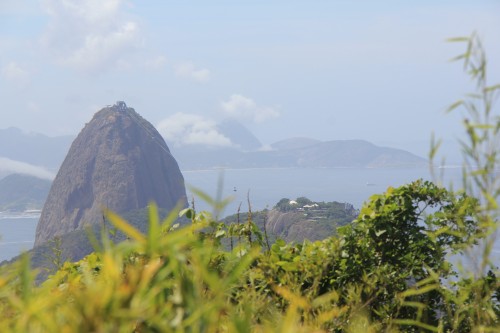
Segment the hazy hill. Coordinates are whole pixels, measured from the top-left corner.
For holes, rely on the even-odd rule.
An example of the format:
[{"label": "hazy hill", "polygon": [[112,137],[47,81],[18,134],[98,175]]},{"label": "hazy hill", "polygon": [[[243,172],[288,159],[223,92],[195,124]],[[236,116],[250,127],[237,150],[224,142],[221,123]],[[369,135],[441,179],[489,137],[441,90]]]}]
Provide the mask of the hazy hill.
[{"label": "hazy hill", "polygon": [[[233,148],[216,148],[192,147],[173,151],[182,169],[207,169],[216,167],[239,168],[286,168],[290,167],[327,168],[345,167],[368,168],[409,167],[424,167],[428,165],[426,160],[403,150],[385,147],[380,147],[366,141],[358,140],[340,140],[315,143],[311,140],[301,142],[293,140],[276,146],[284,148],[268,151],[243,152]],[[291,147],[298,144],[298,148]]]},{"label": "hazy hill", "polygon": [[290,150],[304,148],[312,146],[321,143],[321,141],[316,139],[301,137],[294,137],[296,138],[291,138],[279,141],[272,144],[271,143],[271,147],[275,150]]},{"label": "hazy hill", "polygon": [[255,151],[261,148],[262,144],[259,140],[250,130],[240,123],[234,120],[228,119],[217,124],[217,128],[220,133],[230,139],[232,143],[236,145],[240,149],[244,151]]},{"label": "hazy hill", "polygon": [[25,175],[17,174],[12,174],[0,180],[0,211],[21,212],[26,210],[41,209],[43,206],[51,185],[51,181]]},{"label": "hazy hill", "polygon": [[3,157],[45,167],[52,170],[57,170],[62,162],[74,137],[75,136],[65,136],[51,137],[37,133],[26,133],[17,128],[12,127],[5,129],[0,129],[0,156]]},{"label": "hazy hill", "polygon": [[297,158],[297,165],[301,167],[398,167],[404,167],[427,166],[426,160],[403,150],[385,147],[380,147],[366,141],[360,140],[337,140],[333,141],[323,142],[307,147],[294,150],[293,153]]}]

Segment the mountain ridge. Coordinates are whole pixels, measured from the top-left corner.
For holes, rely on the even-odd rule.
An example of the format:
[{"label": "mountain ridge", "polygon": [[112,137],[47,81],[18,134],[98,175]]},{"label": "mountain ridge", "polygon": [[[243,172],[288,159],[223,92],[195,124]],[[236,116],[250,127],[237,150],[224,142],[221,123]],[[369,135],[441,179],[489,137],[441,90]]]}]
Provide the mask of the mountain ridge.
[{"label": "mountain ridge", "polygon": [[429,161],[403,150],[386,147],[381,147],[364,140],[332,140],[292,149],[241,152],[233,148],[219,148],[203,149],[203,145],[174,150],[182,170],[189,170],[218,168],[287,168],[291,167],[306,168],[374,168],[427,167]]},{"label": "mountain ridge", "polygon": [[[197,144],[185,145],[178,147],[170,144],[170,151],[174,154],[179,165],[182,170],[191,170],[210,169],[222,167],[229,168],[241,168],[306,167],[312,168],[347,167],[386,168],[391,167],[424,167],[429,164],[426,160],[405,150],[376,145],[366,140],[335,140],[321,141],[316,139],[304,137],[295,137],[278,141],[270,145],[265,150],[257,138],[243,125],[239,123],[236,127],[232,122],[225,121],[218,125],[218,129],[236,145],[232,147],[221,147]],[[61,137],[56,149],[38,149],[37,154],[47,154],[46,159],[52,161],[52,169],[54,169],[55,161],[62,160],[60,156],[65,154],[69,148],[69,143],[65,148],[64,143],[69,137]],[[9,142],[19,150],[24,151],[26,156],[30,155],[33,151],[31,144],[24,144],[28,139],[21,140],[19,144],[14,145],[15,140],[11,138],[5,138],[4,146]],[[0,130],[3,134],[10,132],[19,134],[21,130],[12,129],[8,130]],[[26,158],[20,160],[29,163],[38,161],[33,158]],[[10,157],[20,157],[11,153]],[[0,156],[2,156],[2,150],[0,145]],[[60,137],[55,137],[54,140],[58,141]],[[61,165],[56,165],[56,170]]]}]

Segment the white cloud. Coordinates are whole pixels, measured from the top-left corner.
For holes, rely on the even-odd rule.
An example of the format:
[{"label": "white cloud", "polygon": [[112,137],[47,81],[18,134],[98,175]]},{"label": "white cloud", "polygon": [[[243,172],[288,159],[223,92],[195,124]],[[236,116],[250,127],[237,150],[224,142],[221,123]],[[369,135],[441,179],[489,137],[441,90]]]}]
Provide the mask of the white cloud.
[{"label": "white cloud", "polygon": [[210,71],[207,69],[196,69],[193,63],[189,62],[184,62],[174,66],[175,73],[177,76],[194,80],[198,82],[206,82],[210,80]]},{"label": "white cloud", "polygon": [[274,150],[271,145],[267,144],[263,145],[258,149],[258,151],[262,151],[266,152],[268,151],[272,151]]},{"label": "white cloud", "polygon": [[38,113],[40,112],[40,108],[38,104],[32,101],[28,101],[26,104],[26,107],[29,112],[34,113]]},{"label": "white cloud", "polygon": [[50,50],[54,52],[60,63],[82,70],[101,70],[106,67],[114,65],[125,56],[127,52],[137,47],[139,43],[139,28],[136,22],[125,19],[121,11],[124,0],[46,0],[42,2],[43,7],[50,17],[49,25],[42,39],[42,43]]},{"label": "white cloud", "polygon": [[144,64],[146,68],[154,70],[161,69],[165,67],[167,63],[167,59],[165,56],[161,55],[158,56],[146,61],[145,64]]},{"label": "white cloud", "polygon": [[177,146],[192,144],[199,144],[219,146],[232,146],[231,140],[225,136],[218,132],[216,122],[198,115],[181,113],[177,113],[159,122],[157,127],[158,131],[162,134],[165,139]]},{"label": "white cloud", "polygon": [[221,103],[222,110],[227,116],[240,119],[249,119],[257,123],[262,122],[269,119],[276,118],[280,115],[278,111],[271,107],[265,106],[261,106],[257,105],[253,99],[244,96],[239,94],[234,94],[230,96],[228,101]]},{"label": "white cloud", "polygon": [[19,86],[24,86],[29,83],[30,79],[30,76],[27,70],[23,69],[20,65],[15,62],[10,62],[10,63],[2,67],[2,68],[1,72],[3,77],[9,81]]},{"label": "white cloud", "polygon": [[42,167],[37,166],[23,162],[9,159],[8,158],[0,157],[0,172],[14,173],[18,173],[25,174],[37,177],[43,179],[53,180],[55,178],[55,174],[49,171]]}]

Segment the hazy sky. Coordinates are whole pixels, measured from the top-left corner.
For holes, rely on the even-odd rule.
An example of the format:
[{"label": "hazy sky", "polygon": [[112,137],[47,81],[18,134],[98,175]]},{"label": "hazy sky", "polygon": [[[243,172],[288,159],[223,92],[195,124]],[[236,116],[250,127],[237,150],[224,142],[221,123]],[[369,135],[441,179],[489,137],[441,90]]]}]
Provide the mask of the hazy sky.
[{"label": "hazy sky", "polygon": [[433,129],[440,137],[452,137],[460,133],[459,115],[444,115],[445,108],[472,88],[460,65],[447,60],[463,51],[462,45],[445,43],[445,39],[477,31],[483,40],[490,60],[490,78],[500,82],[500,0],[399,1],[278,1],[54,0],[0,0],[0,129],[12,126],[49,135],[76,134],[97,110],[121,99],[159,128],[163,134],[192,142],[212,142],[223,146],[231,143],[214,128],[215,122],[230,117],[245,123],[265,145],[288,137],[305,136],[324,140],[337,139],[364,139],[378,143],[410,148],[412,142],[428,140]]}]

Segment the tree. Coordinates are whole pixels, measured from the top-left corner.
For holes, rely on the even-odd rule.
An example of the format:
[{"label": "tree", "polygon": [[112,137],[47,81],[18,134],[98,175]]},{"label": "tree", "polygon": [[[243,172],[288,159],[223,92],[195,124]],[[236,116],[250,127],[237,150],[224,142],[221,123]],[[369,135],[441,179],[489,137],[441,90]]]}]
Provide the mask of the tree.
[{"label": "tree", "polygon": [[302,207],[306,205],[312,204],[313,202],[309,199],[305,197],[300,197],[296,199],[297,203],[300,206],[298,207]]},{"label": "tree", "polygon": [[[397,295],[429,279],[436,283],[451,276],[454,273],[446,259],[447,254],[462,250],[479,231],[472,214],[477,205],[477,201],[464,195],[456,195],[428,181],[418,180],[409,184],[396,188],[389,188],[383,195],[376,195],[362,208],[358,218],[352,224],[338,229],[344,243],[342,250],[342,259],[334,261],[331,265],[329,279],[333,288],[338,290],[354,284],[366,284],[369,276],[376,282],[364,291],[363,300],[371,303],[372,314],[382,319],[399,313],[399,318],[416,318],[417,310],[401,306]],[[435,291],[412,297],[412,301],[431,303],[426,314],[428,323],[437,323],[441,295]]]},{"label": "tree", "polygon": [[282,198],[275,206],[274,208],[282,212],[286,212],[291,210],[295,207],[290,204],[290,199],[286,198]]}]

